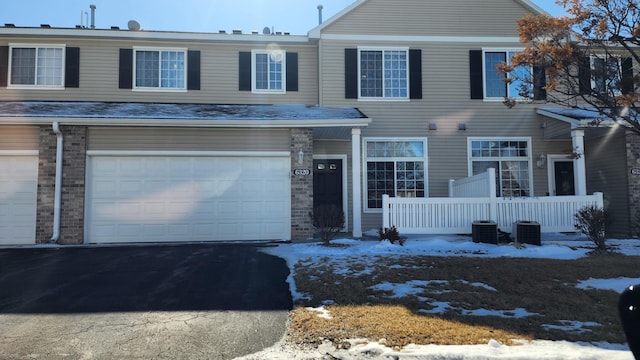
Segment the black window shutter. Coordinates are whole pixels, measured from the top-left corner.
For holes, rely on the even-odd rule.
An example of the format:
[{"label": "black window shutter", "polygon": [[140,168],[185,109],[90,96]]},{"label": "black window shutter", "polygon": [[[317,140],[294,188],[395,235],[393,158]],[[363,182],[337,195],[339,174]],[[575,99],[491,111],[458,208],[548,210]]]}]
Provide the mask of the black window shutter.
[{"label": "black window shutter", "polygon": [[0,86],[7,86],[8,84],[8,79],[9,47],[7,46],[0,46]]},{"label": "black window shutter", "polygon": [[631,57],[627,57],[622,60],[622,72],[621,93],[626,94],[634,92],[633,66],[633,61]]},{"label": "black window shutter", "polygon": [[409,49],[409,64],[410,86],[410,99],[422,99],[423,96],[422,91],[422,50],[418,49]]},{"label": "black window shutter", "polygon": [[534,100],[546,100],[547,91],[543,88],[546,86],[546,72],[544,66],[533,66],[533,96]]},{"label": "black window shutter", "polygon": [[470,99],[484,99],[483,88],[483,54],[482,50],[470,50],[469,53],[470,75]]},{"label": "black window shutter", "polygon": [[298,91],[298,53],[294,52],[286,52],[286,91]]},{"label": "black window shutter", "polygon": [[187,55],[187,90],[201,90],[201,79],[200,75],[201,69],[201,52],[198,50],[188,50]]},{"label": "black window shutter", "polygon": [[65,88],[79,88],[80,66],[80,47],[66,47],[65,62]]},{"label": "black window shutter", "polygon": [[346,48],[345,51],[345,98],[352,99],[358,99],[358,65],[357,61],[358,57],[358,50],[354,48]]},{"label": "black window shutter", "polygon": [[239,52],[239,91],[251,91],[252,89],[251,78],[252,56],[251,52]]},{"label": "black window shutter", "polygon": [[591,72],[590,57],[583,57],[579,59],[578,77],[579,94],[589,94],[591,91]]},{"label": "black window shutter", "polygon": [[119,89],[133,89],[133,49],[120,49],[119,70]]}]

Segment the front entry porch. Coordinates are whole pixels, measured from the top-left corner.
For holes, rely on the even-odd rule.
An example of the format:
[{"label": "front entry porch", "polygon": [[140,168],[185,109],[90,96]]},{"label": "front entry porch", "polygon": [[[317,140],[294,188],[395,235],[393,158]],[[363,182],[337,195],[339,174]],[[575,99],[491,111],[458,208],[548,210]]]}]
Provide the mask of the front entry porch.
[{"label": "front entry porch", "polygon": [[592,205],[603,207],[603,193],[596,193],[589,195],[532,197],[496,197],[495,169],[491,168],[487,172],[450,183],[450,197],[408,198],[383,196],[383,228],[395,226],[401,234],[449,234],[472,233],[472,223],[479,221],[494,221],[502,231],[511,232],[513,223],[520,221],[534,221],[540,224],[541,232],[566,232],[575,231],[575,214],[582,207]]}]

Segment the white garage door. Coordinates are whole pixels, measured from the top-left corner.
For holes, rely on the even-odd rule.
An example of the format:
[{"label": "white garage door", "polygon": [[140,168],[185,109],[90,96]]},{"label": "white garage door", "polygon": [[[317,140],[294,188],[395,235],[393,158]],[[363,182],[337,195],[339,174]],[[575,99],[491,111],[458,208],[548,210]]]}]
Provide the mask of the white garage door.
[{"label": "white garage door", "polygon": [[86,214],[86,241],[92,243],[129,242],[272,240],[288,240],[290,236],[291,213],[290,186],[290,161],[288,156],[217,157],[207,156],[94,156],[89,157]]},{"label": "white garage door", "polygon": [[4,153],[0,152],[0,244],[4,245],[25,244],[35,244],[37,200],[38,157],[37,152],[8,152]]}]

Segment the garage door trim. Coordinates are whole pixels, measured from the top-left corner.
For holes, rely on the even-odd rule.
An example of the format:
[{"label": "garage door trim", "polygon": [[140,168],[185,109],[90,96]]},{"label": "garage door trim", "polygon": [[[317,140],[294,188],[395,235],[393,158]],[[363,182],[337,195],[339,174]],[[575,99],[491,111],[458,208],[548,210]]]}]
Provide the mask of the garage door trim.
[{"label": "garage door trim", "polygon": [[109,150],[87,150],[87,157],[96,156],[161,156],[184,157],[286,157],[290,156],[290,152],[285,151],[228,151],[148,151]]}]

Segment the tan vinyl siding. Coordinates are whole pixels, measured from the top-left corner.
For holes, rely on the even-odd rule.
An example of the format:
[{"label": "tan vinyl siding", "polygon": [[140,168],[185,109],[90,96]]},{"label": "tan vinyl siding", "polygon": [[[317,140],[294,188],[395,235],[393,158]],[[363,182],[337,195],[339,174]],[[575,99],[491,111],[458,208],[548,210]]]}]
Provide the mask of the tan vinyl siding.
[{"label": "tan vinyl siding", "polygon": [[499,36],[517,36],[517,28],[516,21],[524,15],[531,12],[515,1],[495,0],[448,0],[444,1],[428,0],[370,0],[323,29],[322,34],[355,34],[378,35],[459,36]]},{"label": "tan vinyl siding", "polygon": [[611,211],[612,223],[608,231],[608,236],[619,236],[626,237],[631,235],[630,222],[634,223],[634,219],[630,219],[629,209],[628,178],[626,141],[624,131],[611,131],[611,129],[590,129],[585,132],[585,157],[587,177],[587,193],[597,192],[603,192],[604,196],[605,207]]},{"label": "tan vinyl siding", "polygon": [[[540,104],[518,104],[514,109],[509,109],[499,101],[470,100],[469,49],[481,49],[474,43],[418,43],[396,44],[380,42],[351,42],[322,40],[322,105],[356,107],[373,120],[372,124],[362,130],[362,137],[426,137],[428,141],[428,178],[429,197],[448,197],[448,180],[468,177],[469,166],[467,151],[468,137],[530,137],[534,188],[534,195],[539,196],[548,194],[548,183],[547,170],[535,167],[535,158],[542,153],[562,153],[563,149],[571,148],[570,138],[564,141],[544,141],[545,130],[540,126],[545,120],[534,112]],[[423,99],[406,101],[370,101],[344,98],[344,49],[360,46],[408,46],[413,49],[422,49]],[[458,130],[458,123],[465,123],[467,131]],[[436,123],[437,130],[428,130],[429,123]],[[486,47],[504,47],[504,44],[487,44]],[[508,44],[512,48],[518,44]]]},{"label": "tan vinyl siding", "polygon": [[90,128],[87,143],[88,150],[120,150],[143,151],[244,151],[289,151],[289,130],[254,129],[241,130],[221,129],[176,129],[158,128],[154,129],[144,128]]},{"label": "tan vinyl siding", "polygon": [[[50,90],[0,88],[0,96],[4,100],[93,101],[193,103],[244,104],[276,104],[299,103],[311,105],[317,104],[317,47],[310,45],[282,45],[277,48],[290,52],[298,52],[298,78],[299,91],[289,91],[285,94],[254,94],[250,91],[238,91],[239,51],[263,50],[267,48],[267,44],[217,43],[150,41],[133,41],[98,39],[89,41],[74,39],[0,39],[0,46],[12,43],[55,43],[80,48],[80,87],[76,89]],[[131,48],[135,46],[165,48],[184,48],[201,51],[201,90],[177,91],[140,91],[128,89],[119,89],[119,48]]]},{"label": "tan vinyl siding", "polygon": [[38,150],[39,146],[39,128],[36,126],[10,126],[0,125],[0,150]]},{"label": "tan vinyl siding", "polygon": [[546,119],[540,123],[547,127],[544,130],[544,138],[549,140],[554,139],[571,139],[571,126],[569,123],[557,120]]}]

